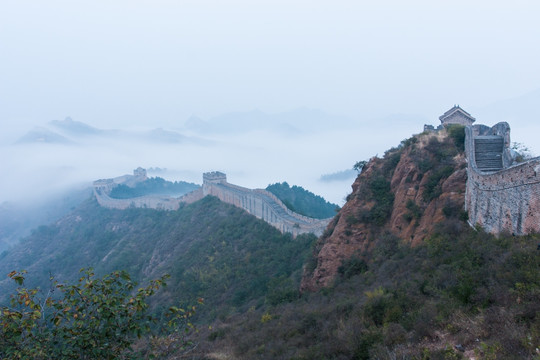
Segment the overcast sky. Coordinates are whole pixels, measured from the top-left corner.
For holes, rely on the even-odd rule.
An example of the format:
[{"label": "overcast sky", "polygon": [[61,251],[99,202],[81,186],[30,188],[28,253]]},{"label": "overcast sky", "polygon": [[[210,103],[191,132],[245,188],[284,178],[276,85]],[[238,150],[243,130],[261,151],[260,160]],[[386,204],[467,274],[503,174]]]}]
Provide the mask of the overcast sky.
[{"label": "overcast sky", "polygon": [[68,116],[95,126],[123,126],[133,124],[181,124],[192,114],[208,117],[231,111],[257,110],[278,112],[304,106],[356,118],[395,113],[419,114],[435,119],[456,102],[469,109],[524,94],[540,87],[540,48],[538,44],[540,37],[540,2],[531,0],[448,1],[256,0],[176,0],[106,0],[79,1],[67,0],[0,0],[0,123],[4,128],[24,123],[38,123]]},{"label": "overcast sky", "polygon": [[[230,173],[232,182],[249,187],[264,187],[270,182],[287,180],[339,202],[350,189],[350,181],[345,181],[339,189],[331,183],[325,190],[317,180],[320,175],[351,168],[355,161],[368,159],[422,129],[424,120],[437,126],[438,116],[457,103],[477,117],[484,107],[501,101],[515,121],[517,139],[535,148],[539,131],[540,65],[540,2],[536,0],[373,1],[313,0],[129,0],[0,0],[0,165],[6,174],[0,179],[0,200],[14,198],[19,193],[45,193],[41,186],[120,175],[138,166],[162,166],[192,174],[191,181],[199,180],[201,171],[220,170]],[[347,117],[361,125],[354,131],[341,129],[298,139],[283,139],[278,135],[216,137],[217,146],[202,148],[140,148],[140,143],[98,145],[94,143],[78,147],[14,147],[9,144],[35,126],[68,117],[101,128],[181,128],[193,113],[206,120],[224,113],[257,109],[267,113],[285,112],[301,107],[321,110],[328,114]],[[535,92],[524,101],[535,114],[525,108],[514,111],[519,102],[505,101]],[[395,121],[389,124],[379,120],[376,127],[363,125],[363,120],[385,118]],[[502,112],[493,106],[487,118]],[[478,117],[480,123],[492,123]]]}]

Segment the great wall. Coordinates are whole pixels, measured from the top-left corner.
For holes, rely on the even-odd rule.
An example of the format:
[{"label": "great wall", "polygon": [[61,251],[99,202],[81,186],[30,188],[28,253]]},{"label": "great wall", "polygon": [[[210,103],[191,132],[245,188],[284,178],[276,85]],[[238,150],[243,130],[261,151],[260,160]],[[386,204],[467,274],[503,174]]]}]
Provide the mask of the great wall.
[{"label": "great wall", "polygon": [[487,231],[496,234],[503,232],[519,235],[523,235],[534,232],[540,232],[540,158],[535,158],[519,164],[512,164],[512,158],[510,148],[510,128],[507,123],[499,123],[491,128],[481,125],[466,126],[466,152],[468,160],[468,174],[465,203],[471,225],[479,225]]},{"label": "great wall", "polygon": [[455,106],[440,117],[441,125],[458,124],[465,126],[465,150],[467,161],[467,179],[465,199],[465,209],[468,213],[469,222],[470,226],[479,226],[488,232],[495,234],[499,234],[504,232],[516,235],[523,235],[535,232],[540,232],[540,156],[521,163],[515,163],[513,152],[510,147],[510,127],[508,123],[502,122],[490,127],[483,125],[473,125],[475,119],[458,106]]},{"label": "great wall", "polygon": [[[465,153],[467,160],[467,180],[465,198],[465,209],[468,213],[468,221],[471,226],[479,226],[493,234],[507,233],[522,235],[540,231],[540,156],[521,163],[515,163],[515,154],[510,148],[510,127],[505,121],[490,127],[483,125],[473,125],[476,119],[456,105],[440,117],[441,125],[436,129],[430,125],[424,125],[424,131],[437,131],[451,124],[459,124],[465,126]],[[123,209],[130,207],[144,207],[168,210],[178,209],[181,203],[192,203],[208,195],[216,196],[222,201],[232,204],[265,221],[283,232],[290,232],[295,236],[302,233],[312,233],[321,236],[331,219],[316,219],[305,217],[290,210],[276,197],[268,191],[260,189],[248,189],[228,183],[225,174],[218,172],[203,173],[203,183],[202,187],[179,198],[153,195],[127,199],[114,199],[109,196],[111,189],[119,184],[133,185],[138,182],[146,180],[146,170],[139,168],[134,171],[134,175],[127,175],[111,179],[94,181],[94,193],[100,205],[110,208]]]},{"label": "great wall", "polygon": [[313,233],[318,236],[322,234],[331,219],[315,219],[303,216],[290,210],[274,194],[262,189],[249,189],[228,183],[225,174],[220,172],[203,173],[203,183],[202,187],[179,198],[164,196],[150,195],[127,199],[116,199],[109,196],[112,188],[120,184],[131,186],[147,179],[145,169],[137,168],[132,175],[126,175],[112,179],[96,180],[93,185],[94,194],[99,204],[107,208],[124,209],[131,207],[143,207],[167,210],[175,210],[179,208],[181,203],[192,203],[210,195],[218,198],[222,201],[239,207],[258,218],[263,220],[284,233],[290,233],[294,236],[304,233]]}]

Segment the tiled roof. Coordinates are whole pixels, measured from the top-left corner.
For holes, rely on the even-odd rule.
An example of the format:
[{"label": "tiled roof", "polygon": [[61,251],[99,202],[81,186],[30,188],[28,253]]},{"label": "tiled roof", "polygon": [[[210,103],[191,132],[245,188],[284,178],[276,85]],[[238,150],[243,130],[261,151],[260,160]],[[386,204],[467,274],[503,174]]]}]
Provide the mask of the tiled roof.
[{"label": "tiled roof", "polygon": [[459,105],[454,105],[451,109],[446,112],[441,116],[439,118],[441,121],[442,123],[444,119],[450,116],[456,112],[460,112],[474,122],[476,119],[473,117],[467,112],[461,108],[460,109]]}]

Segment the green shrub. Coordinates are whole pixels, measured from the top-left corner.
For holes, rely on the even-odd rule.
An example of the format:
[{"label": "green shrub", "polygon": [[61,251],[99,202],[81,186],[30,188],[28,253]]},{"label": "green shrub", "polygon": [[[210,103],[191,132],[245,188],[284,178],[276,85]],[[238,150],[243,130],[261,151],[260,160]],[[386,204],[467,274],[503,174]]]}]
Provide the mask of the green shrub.
[{"label": "green shrub", "polygon": [[[53,288],[42,296],[38,289],[24,288],[25,272],[12,271],[8,276],[20,286],[11,297],[11,307],[0,307],[0,359],[119,359],[134,355],[131,347],[137,338],[150,333],[152,325],[158,319],[148,314],[149,305],[146,300],[163,286],[168,276],[152,281],[147,287],[135,289],[136,285],[125,271],[116,271],[99,279],[95,277],[92,269],[82,270],[83,274],[76,285],[53,283]],[[180,348],[186,345],[185,336],[192,327],[189,319],[195,308],[188,311],[175,307],[170,307],[168,313],[171,317],[167,324],[169,337],[179,328],[183,328],[179,336],[175,337],[175,343]],[[152,344],[162,345],[162,340],[157,336],[152,339]],[[150,346],[148,354],[157,355]],[[52,296],[55,291],[59,292],[58,296]]]},{"label": "green shrub", "polygon": [[360,274],[367,271],[368,267],[366,262],[362,259],[356,257],[352,257],[342,262],[342,265],[338,268],[338,272],[343,278],[347,279],[355,275]]},{"label": "green shrub", "polygon": [[419,220],[422,215],[422,210],[412,199],[408,199],[406,203],[406,207],[408,211],[406,214],[404,214],[405,219],[409,222],[413,220],[414,219]]},{"label": "green shrub", "polygon": [[381,226],[386,222],[392,213],[394,200],[394,195],[391,189],[390,182],[384,176],[377,176],[368,183],[369,199],[375,202],[372,208],[368,211],[360,214],[360,220],[366,223]]},{"label": "green shrub", "polygon": [[454,167],[450,165],[446,165],[438,168],[433,171],[429,176],[427,182],[426,180],[423,196],[424,201],[430,201],[440,196],[442,192],[442,187],[441,180],[448,178],[454,171]]},{"label": "green shrub", "polygon": [[463,125],[455,124],[449,124],[446,128],[449,136],[453,141],[455,145],[459,151],[464,151],[465,149],[465,128]]}]

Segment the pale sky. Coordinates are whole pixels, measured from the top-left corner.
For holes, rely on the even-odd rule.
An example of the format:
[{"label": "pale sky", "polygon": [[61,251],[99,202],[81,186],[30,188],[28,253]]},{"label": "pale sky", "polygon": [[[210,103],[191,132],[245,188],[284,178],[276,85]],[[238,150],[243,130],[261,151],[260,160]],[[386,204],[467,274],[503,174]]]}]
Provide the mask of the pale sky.
[{"label": "pale sky", "polygon": [[[519,104],[508,100],[535,92],[529,99],[530,109],[538,109],[540,82],[540,0],[369,1],[320,0],[147,0],[0,0],[0,166],[6,170],[0,181],[0,201],[15,198],[18,193],[45,192],[39,186],[121,175],[136,167],[163,166],[193,175],[185,180],[200,182],[201,171],[218,170],[229,172],[231,181],[246,187],[265,187],[269,182],[284,181],[301,185],[339,203],[350,189],[350,180],[338,189],[332,183],[325,188],[317,181],[319,175],[351,168],[355,161],[368,159],[422,129],[424,119],[436,126],[440,115],[457,103],[477,117],[490,103]],[[219,145],[206,148],[166,148],[143,148],[137,143],[83,144],[73,148],[37,146],[28,148],[10,146],[13,140],[35,127],[68,117],[101,128],[181,128],[192,113],[206,119],[230,112],[258,109],[267,113],[286,112],[301,107],[321,110],[329,114],[347,117],[358,123],[403,114],[404,119],[419,118],[411,127],[407,122],[387,124],[379,120],[376,127],[362,127],[354,131],[338,129],[330,133],[285,140],[260,134],[261,140],[245,135],[215,138]],[[515,119],[517,139],[535,148],[540,121],[524,108],[518,114],[506,108]]]},{"label": "pale sky", "polygon": [[465,107],[478,107],[540,88],[540,48],[538,44],[540,37],[540,2],[530,0],[385,1],[249,0],[229,1],[103,0],[81,1],[65,0],[0,0],[0,125],[9,127],[21,122],[34,123],[70,117],[97,126],[123,126],[127,124],[182,124],[192,113],[206,118],[226,112],[256,109],[276,113],[304,106],[355,118],[396,113],[420,114],[434,119],[456,102]]}]

